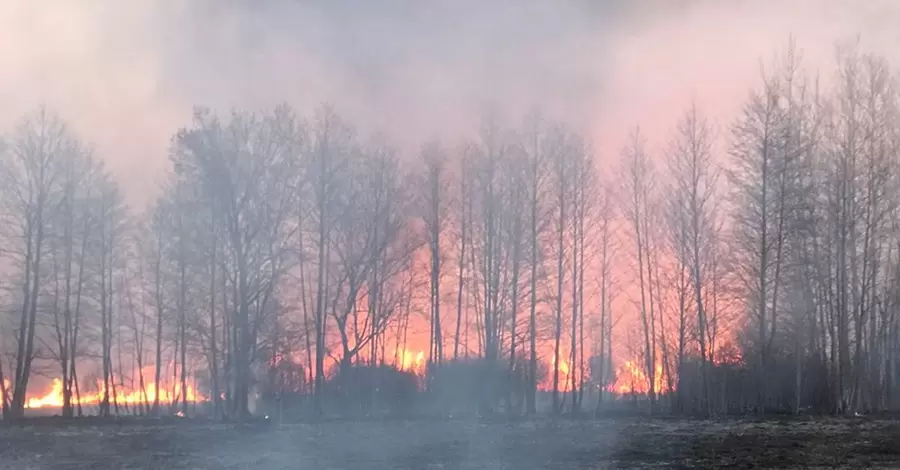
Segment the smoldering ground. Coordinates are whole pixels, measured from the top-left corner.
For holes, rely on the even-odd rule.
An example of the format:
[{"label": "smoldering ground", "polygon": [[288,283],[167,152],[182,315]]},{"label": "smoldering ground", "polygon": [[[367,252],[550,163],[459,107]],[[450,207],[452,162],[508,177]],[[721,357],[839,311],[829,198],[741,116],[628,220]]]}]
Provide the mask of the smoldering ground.
[{"label": "smoldering ground", "polygon": [[895,440],[900,427],[895,421],[826,418],[782,421],[751,420],[707,421],[625,418],[581,421],[542,421],[496,422],[461,421],[332,422],[248,428],[186,422],[154,425],[134,424],[33,425],[0,428],[0,469],[120,469],[124,468],[201,469],[237,468],[274,469],[413,469],[436,468],[491,469],[686,468],[896,468],[900,463],[900,448]]}]

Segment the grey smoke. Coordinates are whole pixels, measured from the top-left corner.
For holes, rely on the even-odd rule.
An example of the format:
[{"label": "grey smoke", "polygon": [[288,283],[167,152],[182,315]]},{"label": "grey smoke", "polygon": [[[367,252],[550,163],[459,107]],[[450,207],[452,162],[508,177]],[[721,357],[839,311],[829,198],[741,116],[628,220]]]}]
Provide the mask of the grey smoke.
[{"label": "grey smoke", "polygon": [[57,110],[107,160],[134,203],[141,204],[154,194],[164,168],[169,136],[188,121],[192,106],[263,108],[286,100],[304,112],[327,101],[368,134],[383,133],[403,149],[413,149],[433,136],[453,141],[472,131],[483,114],[494,111],[512,122],[534,105],[588,133],[601,157],[616,152],[629,127],[640,122],[652,141],[662,140],[691,98],[715,118],[728,120],[759,75],[759,57],[764,63],[794,35],[809,64],[830,66],[836,42],[860,38],[861,47],[892,56],[900,55],[900,2],[882,1],[601,1],[419,1],[131,0],[4,0],[0,5],[0,130],[8,130],[20,115],[43,103]]}]

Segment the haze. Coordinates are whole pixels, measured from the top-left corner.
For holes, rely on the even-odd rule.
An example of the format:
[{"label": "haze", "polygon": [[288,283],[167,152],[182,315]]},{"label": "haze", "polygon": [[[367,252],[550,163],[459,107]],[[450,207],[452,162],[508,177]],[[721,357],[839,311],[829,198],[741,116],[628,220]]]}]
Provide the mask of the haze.
[{"label": "haze", "polygon": [[840,1],[571,1],[567,2],[509,1],[377,2],[106,0],[5,0],[0,3],[0,128],[5,128],[41,103],[53,108],[108,161],[132,201],[141,205],[157,194],[171,134],[189,120],[192,107],[261,109],[283,101],[305,110],[327,101],[366,133],[384,132],[397,145],[414,148],[431,135],[455,138],[471,131],[488,108],[514,116],[535,105],[590,132],[602,159],[617,152],[629,127],[641,123],[651,138],[669,129],[692,97],[713,117],[728,118],[759,78],[760,60],[768,60],[793,34],[808,63],[821,62],[830,68],[836,43],[860,39],[865,48],[896,55],[900,47],[900,33],[894,24],[900,5],[889,0],[860,2]]},{"label": "haze", "polygon": [[0,0],[0,468],[116,467],[120,468],[432,468],[581,468],[666,465],[700,467],[841,465],[855,468],[900,467],[896,414],[900,407],[900,3],[894,1],[552,1]]}]

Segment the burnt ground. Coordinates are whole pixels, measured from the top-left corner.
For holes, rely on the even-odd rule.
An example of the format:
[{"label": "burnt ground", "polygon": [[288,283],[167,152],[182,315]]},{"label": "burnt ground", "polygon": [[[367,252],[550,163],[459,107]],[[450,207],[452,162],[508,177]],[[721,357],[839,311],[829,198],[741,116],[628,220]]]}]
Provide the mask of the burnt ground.
[{"label": "burnt ground", "polygon": [[183,421],[176,423],[32,423],[15,426],[0,426],[0,469],[257,469],[523,469],[678,468],[900,468],[900,420],[817,418],[801,420],[753,420],[701,421],[635,418],[612,418],[586,421],[544,420],[496,423],[457,420],[453,421],[335,422],[240,428],[230,425]]}]

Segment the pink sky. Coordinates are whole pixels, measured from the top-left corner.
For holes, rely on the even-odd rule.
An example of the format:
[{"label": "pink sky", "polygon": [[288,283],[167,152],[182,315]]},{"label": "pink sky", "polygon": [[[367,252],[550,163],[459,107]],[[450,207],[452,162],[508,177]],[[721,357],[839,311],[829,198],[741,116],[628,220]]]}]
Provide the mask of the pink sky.
[{"label": "pink sky", "polygon": [[589,133],[601,159],[615,158],[628,129],[640,123],[655,147],[663,142],[691,98],[720,123],[727,123],[759,76],[760,59],[766,62],[794,36],[809,65],[829,74],[836,43],[860,38],[863,49],[886,54],[900,64],[900,1],[683,1],[607,2],[471,1],[359,3],[364,7],[301,6],[299,2],[235,2],[159,0],[4,0],[0,8],[0,131],[8,133],[19,116],[43,103],[59,112],[114,170],[132,201],[139,206],[154,194],[164,167],[169,136],[189,119],[192,106],[260,108],[285,100],[307,114],[319,102],[330,101],[365,133],[383,132],[404,148],[412,148],[435,135],[454,142],[473,130],[483,110],[494,107],[517,119],[524,110],[536,104]]}]

